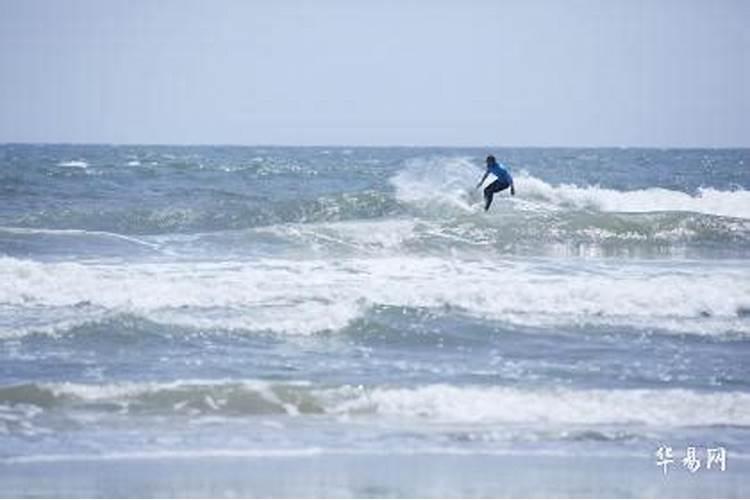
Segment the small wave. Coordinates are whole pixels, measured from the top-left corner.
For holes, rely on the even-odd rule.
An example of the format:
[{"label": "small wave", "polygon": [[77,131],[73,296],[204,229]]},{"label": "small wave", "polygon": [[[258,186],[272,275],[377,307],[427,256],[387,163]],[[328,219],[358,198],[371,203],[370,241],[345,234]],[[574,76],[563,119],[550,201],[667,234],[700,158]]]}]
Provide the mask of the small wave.
[{"label": "small wave", "polygon": [[602,390],[562,389],[520,389],[508,387],[460,386],[437,384],[412,387],[368,386],[317,386],[307,381],[283,382],[216,380],[180,380],[175,382],[146,383],[126,382],[106,384],[43,383],[0,387],[0,404],[93,411],[107,413],[241,416],[274,414],[351,416],[356,417],[381,416],[464,424],[486,423],[590,425],[641,425],[661,427],[704,426],[750,426],[750,394],[741,392],[706,393],[680,389],[655,390],[639,389]]},{"label": "small wave", "polygon": [[110,384],[80,384],[76,383],[24,384],[0,388],[0,404],[31,405],[43,408],[62,407],[78,408],[82,406],[100,409],[104,411],[124,411],[128,413],[170,413],[192,415],[203,413],[219,413],[228,415],[299,414],[323,413],[323,409],[308,391],[309,382],[275,384],[259,381],[233,381],[181,380],[167,383],[151,383],[129,382]]},{"label": "small wave", "polygon": [[[357,387],[336,389],[326,394],[334,400],[333,412],[364,413],[457,422],[592,424],[634,424],[670,427],[728,425],[750,425],[750,393],[702,393],[686,390],[576,390],[570,389],[548,390],[523,390],[505,387],[460,387],[448,385],[430,385],[413,388],[380,388],[368,389]],[[696,412],[695,408],[711,408],[705,413]]]},{"label": "small wave", "polygon": [[62,167],[75,168],[81,168],[83,169],[88,168],[89,164],[85,161],[81,160],[73,160],[69,161],[66,161],[60,162],[56,165]]},{"label": "small wave", "polygon": [[104,231],[93,231],[78,229],[55,229],[37,228],[15,227],[8,227],[0,226],[0,234],[5,233],[16,235],[24,235],[35,236],[40,235],[58,237],[71,237],[84,238],[89,240],[104,239],[119,240],[137,245],[147,247],[153,250],[159,250],[158,246],[154,244],[135,237],[121,234]]}]

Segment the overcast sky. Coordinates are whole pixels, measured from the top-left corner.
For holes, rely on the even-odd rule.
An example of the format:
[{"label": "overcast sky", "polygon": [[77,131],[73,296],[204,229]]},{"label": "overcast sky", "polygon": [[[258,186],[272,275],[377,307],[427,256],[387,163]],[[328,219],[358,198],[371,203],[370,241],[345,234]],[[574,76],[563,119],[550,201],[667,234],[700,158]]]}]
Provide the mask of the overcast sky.
[{"label": "overcast sky", "polygon": [[194,144],[572,146],[750,146],[750,1],[630,0],[406,1],[402,0],[148,1],[0,0],[0,142],[65,142]]}]

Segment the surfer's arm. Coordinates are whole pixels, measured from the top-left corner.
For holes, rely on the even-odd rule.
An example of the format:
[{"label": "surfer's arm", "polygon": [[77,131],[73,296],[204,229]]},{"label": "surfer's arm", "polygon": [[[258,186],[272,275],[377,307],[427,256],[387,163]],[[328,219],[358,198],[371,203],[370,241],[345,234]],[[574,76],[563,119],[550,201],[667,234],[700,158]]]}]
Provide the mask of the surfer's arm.
[{"label": "surfer's arm", "polygon": [[478,189],[482,184],[485,180],[489,174],[489,170],[487,170],[477,185],[475,189]]},{"label": "surfer's arm", "polygon": [[510,174],[510,170],[508,167],[504,167],[507,173],[507,177],[510,184],[510,191],[511,195],[515,196],[515,192],[514,181],[512,175]]}]

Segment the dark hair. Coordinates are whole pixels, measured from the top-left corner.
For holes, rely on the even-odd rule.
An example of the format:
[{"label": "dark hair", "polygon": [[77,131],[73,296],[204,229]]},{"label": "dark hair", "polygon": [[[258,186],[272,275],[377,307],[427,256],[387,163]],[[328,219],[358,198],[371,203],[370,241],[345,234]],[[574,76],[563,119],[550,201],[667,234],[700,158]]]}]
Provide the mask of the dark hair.
[{"label": "dark hair", "polygon": [[496,161],[495,157],[492,155],[488,155],[486,159],[486,161],[493,163],[497,162]]}]

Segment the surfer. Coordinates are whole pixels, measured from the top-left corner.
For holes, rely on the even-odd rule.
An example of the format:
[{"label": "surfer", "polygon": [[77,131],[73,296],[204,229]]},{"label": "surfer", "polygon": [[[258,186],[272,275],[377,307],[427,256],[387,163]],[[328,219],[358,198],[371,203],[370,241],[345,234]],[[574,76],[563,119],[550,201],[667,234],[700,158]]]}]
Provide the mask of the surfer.
[{"label": "surfer", "polygon": [[511,195],[515,195],[514,183],[512,177],[505,167],[498,163],[493,155],[489,155],[486,159],[486,170],[483,176],[477,185],[476,190],[480,187],[490,173],[496,176],[496,180],[488,185],[484,190],[485,205],[483,209],[487,212],[492,202],[494,194],[510,187]]}]

